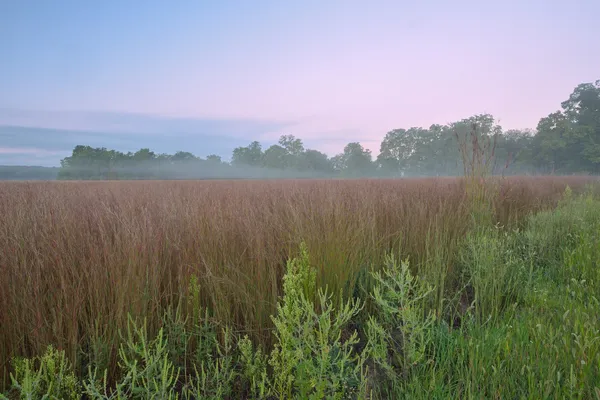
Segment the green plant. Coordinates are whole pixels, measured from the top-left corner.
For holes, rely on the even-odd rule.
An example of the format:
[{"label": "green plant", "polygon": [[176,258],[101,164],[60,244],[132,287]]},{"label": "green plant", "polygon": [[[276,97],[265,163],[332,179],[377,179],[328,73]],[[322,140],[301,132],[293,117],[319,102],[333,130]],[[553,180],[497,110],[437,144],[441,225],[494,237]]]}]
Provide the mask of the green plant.
[{"label": "green plant", "polygon": [[[375,314],[370,317],[367,326],[367,332],[368,342],[364,352],[372,362],[374,370],[371,376],[374,381],[371,386],[376,387],[382,385],[384,389],[386,385],[392,384],[399,378],[406,379],[409,375],[412,368],[425,360],[427,347],[430,342],[430,331],[436,319],[434,314],[428,310],[427,304],[430,296],[435,289],[422,280],[412,275],[407,261],[399,262],[391,255],[387,255],[385,266],[381,271],[373,273],[375,282],[372,291],[372,295],[376,308]],[[382,371],[383,375],[377,372]],[[383,388],[379,387],[378,392]]]},{"label": "green plant", "polygon": [[234,354],[234,338],[230,330],[225,328],[223,332],[223,344],[221,345],[216,337],[213,338],[214,342],[205,344],[216,350],[216,357],[209,353],[199,363],[194,366],[195,376],[191,384],[186,389],[186,397],[193,399],[218,399],[229,398],[233,393],[233,386],[234,380],[238,375],[236,368]]},{"label": "green plant", "polygon": [[473,288],[474,296],[473,302],[476,316],[481,323],[498,317],[503,310],[515,299],[520,286],[521,268],[518,263],[522,261],[513,257],[512,253],[507,248],[507,236],[496,228],[488,229],[478,229],[468,233],[464,246],[461,252],[461,260],[468,278],[468,285]]},{"label": "green plant", "polygon": [[248,388],[250,398],[257,399],[261,399],[265,398],[269,390],[267,372],[267,357],[258,347],[255,351],[251,341],[246,334],[238,343],[238,347],[240,354],[240,361],[242,368],[242,375]]},{"label": "green plant", "polygon": [[300,257],[288,262],[283,285],[283,297],[277,307],[277,314],[273,318],[276,340],[269,362],[273,369],[272,392],[279,398],[323,399],[340,399],[358,395],[362,388],[361,360],[352,348],[358,341],[356,330],[343,340],[344,327],[362,308],[360,301],[352,299],[344,303],[340,297],[340,308],[336,310],[332,297],[326,290],[319,289],[317,293],[318,302],[316,306],[319,312],[315,311],[315,305],[310,299],[310,295],[316,291],[315,272],[310,266],[307,247],[302,244]]},{"label": "green plant", "polygon": [[34,400],[37,399],[57,400],[68,399],[79,399],[80,387],[70,364],[65,355],[64,351],[58,350],[50,345],[41,357],[32,359],[18,358],[13,361],[14,372],[11,376],[13,390],[20,399]]},{"label": "green plant", "polygon": [[161,328],[155,339],[149,341],[145,320],[139,327],[130,315],[127,332],[127,336],[119,351],[120,360],[119,366],[123,375],[113,392],[108,388],[106,370],[102,379],[97,376],[98,370],[89,369],[89,378],[84,384],[86,394],[92,399],[102,400],[115,399],[175,399],[180,398],[175,388],[179,378],[179,372],[169,360],[168,343]]}]

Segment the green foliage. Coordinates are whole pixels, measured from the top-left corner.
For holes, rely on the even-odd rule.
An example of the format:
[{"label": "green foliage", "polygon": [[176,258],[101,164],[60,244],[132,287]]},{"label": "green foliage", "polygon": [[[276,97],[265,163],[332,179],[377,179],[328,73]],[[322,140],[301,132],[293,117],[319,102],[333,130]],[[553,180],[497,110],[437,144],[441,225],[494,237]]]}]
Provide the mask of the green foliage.
[{"label": "green foliage", "polygon": [[79,399],[80,387],[78,381],[64,352],[56,349],[51,344],[40,358],[27,359],[19,358],[13,361],[14,373],[10,375],[14,391],[20,399],[46,399],[50,400],[69,399]]},{"label": "green foliage", "polygon": [[[480,232],[464,246],[470,263],[481,262],[481,267],[473,265],[485,277],[479,299],[490,312],[483,312],[482,316],[493,314],[495,318],[464,318],[458,329],[452,329],[441,321],[430,328],[429,360],[414,367],[410,377],[397,382],[388,397],[425,399],[432,398],[567,398],[590,399],[600,396],[600,321],[598,317],[600,285],[597,261],[600,250],[600,201],[588,197],[574,198],[565,201],[557,211],[541,213],[533,217],[525,230],[503,234],[489,230]],[[519,280],[519,302],[505,302],[503,307],[496,306],[504,296],[512,297],[517,286],[512,279],[529,269],[529,262],[533,263],[533,278]],[[571,236],[568,240],[558,241],[559,234],[548,234],[547,230],[561,228]],[[586,216],[570,224],[571,217]],[[547,250],[556,245],[556,252]]]},{"label": "green foliage", "polygon": [[358,342],[357,332],[352,332],[347,338],[342,339],[345,326],[363,308],[359,300],[349,300],[344,303],[340,297],[339,310],[335,308],[331,295],[319,288],[317,295],[317,307],[320,312],[315,311],[315,305],[311,299],[316,290],[315,276],[316,272],[311,268],[306,247],[302,245],[300,258],[289,260],[283,286],[284,295],[277,308],[277,315],[273,317],[276,341],[269,362],[273,369],[272,391],[279,398],[328,399],[340,399],[359,394],[362,385],[361,372],[361,360],[352,347]]},{"label": "green foliage", "polygon": [[247,335],[238,341],[238,347],[240,354],[240,361],[242,368],[242,375],[248,388],[250,398],[255,399],[264,399],[269,391],[269,383],[267,375],[267,357],[259,347],[254,351],[254,347]]},{"label": "green foliage", "polygon": [[531,216],[528,220],[528,229],[524,234],[523,240],[528,251],[536,259],[539,266],[553,272],[559,272],[557,268],[551,269],[545,268],[555,266],[563,262],[563,255],[564,249],[572,249],[577,246],[582,236],[596,237],[600,223],[600,212],[598,202],[591,193],[581,197],[574,198],[570,189],[568,187],[565,197],[557,209],[549,211],[544,211]]},{"label": "green foliage", "polygon": [[374,175],[375,170],[375,166],[372,161],[371,151],[364,148],[359,142],[352,142],[345,145],[343,152],[334,157],[332,161],[336,170],[340,172],[343,176],[352,177],[369,176]]},{"label": "green foliage", "polygon": [[562,172],[578,172],[587,171],[595,173],[600,172],[600,80],[593,83],[582,83],[575,88],[569,98],[561,104],[563,110],[555,112],[540,120],[537,128],[538,132],[534,140],[535,156],[536,162],[548,165],[553,171]]},{"label": "green foliage", "polygon": [[427,300],[434,290],[429,284],[411,274],[408,262],[404,261],[400,263],[392,256],[387,256],[384,270],[372,273],[375,281],[372,291],[372,297],[376,306],[376,313],[369,318],[367,325],[367,332],[368,342],[364,354],[369,357],[374,367],[372,379],[377,381],[372,384],[376,393],[386,389],[398,379],[407,379],[413,367],[423,362],[426,356],[426,349],[430,341],[430,331],[435,321],[435,315],[427,310]]},{"label": "green foliage", "polygon": [[221,345],[216,337],[213,338],[214,342],[207,345],[216,350],[216,355],[211,354],[207,354],[206,359],[202,360],[194,366],[195,374],[195,378],[192,383],[186,391],[186,397],[193,399],[218,399],[229,398],[233,393],[233,387],[234,381],[238,374],[235,363],[234,352],[234,338],[229,329],[223,330],[223,344]]},{"label": "green foliage", "polygon": [[458,324],[438,312],[437,288],[425,280],[431,275],[415,276],[407,264],[388,254],[382,269],[369,272],[370,283],[361,288],[370,295],[363,303],[356,292],[349,300],[336,299],[325,289],[318,289],[316,270],[312,268],[307,247],[302,243],[298,257],[287,262],[282,295],[273,318],[274,347],[267,353],[245,336],[239,339],[228,326],[221,329],[200,304],[200,286],[196,277],[190,277],[188,303],[166,310],[152,340],[146,323],[136,323],[131,316],[119,350],[118,375],[110,378],[107,366],[107,341],[103,340],[104,330],[99,325],[87,349],[87,378],[80,384],[64,352],[49,346],[40,358],[13,360],[12,390],[0,399],[77,399],[82,397],[99,400],[128,399],[216,399],[239,398],[261,399],[454,398],[524,398],[531,399],[562,398],[585,399],[600,398],[600,268],[600,200],[591,193],[577,197],[568,189],[558,208],[531,216],[523,230],[508,231],[486,225],[470,231],[461,244],[459,260],[465,274],[463,284],[472,290],[472,306],[463,312]]},{"label": "green foliage", "polygon": [[179,371],[169,360],[167,341],[161,328],[155,339],[149,340],[145,321],[140,327],[130,317],[126,337],[124,343],[119,350],[120,361],[119,366],[123,375],[113,392],[108,387],[106,370],[102,378],[98,378],[98,370],[89,368],[89,378],[84,384],[86,395],[93,399],[101,400],[116,399],[176,399],[180,397],[174,388],[179,378]]},{"label": "green foliage", "polygon": [[508,250],[506,236],[496,228],[470,232],[467,236],[464,246],[461,252],[461,259],[464,266],[464,270],[467,275],[468,285],[473,288],[474,296],[473,303],[477,319],[481,323],[498,318],[515,299],[518,291],[522,285],[521,276],[521,270],[518,265],[521,260],[515,259],[512,253]]}]

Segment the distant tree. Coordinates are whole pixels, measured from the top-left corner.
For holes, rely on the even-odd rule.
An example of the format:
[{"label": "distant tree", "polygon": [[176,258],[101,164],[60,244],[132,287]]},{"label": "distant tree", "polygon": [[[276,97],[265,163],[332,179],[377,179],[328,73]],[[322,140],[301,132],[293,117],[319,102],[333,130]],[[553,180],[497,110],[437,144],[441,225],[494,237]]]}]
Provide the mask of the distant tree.
[{"label": "distant tree", "polygon": [[170,158],[171,161],[176,162],[195,161],[199,160],[199,158],[189,152],[179,151],[172,156]]},{"label": "distant tree", "polygon": [[207,155],[206,161],[214,165],[218,165],[223,163],[221,156],[220,156],[212,154],[208,156]]},{"label": "distant tree", "polygon": [[379,165],[383,173],[395,176],[399,175],[407,171],[410,167],[411,158],[418,149],[419,145],[424,145],[424,138],[427,134],[427,130],[420,128],[410,128],[409,130],[401,129],[396,129],[387,133],[382,142],[380,148],[380,153],[377,159]]},{"label": "distant tree", "polygon": [[283,147],[279,145],[273,145],[264,152],[263,159],[263,166],[268,168],[279,169],[283,169],[287,167],[289,162],[288,156],[290,155],[287,150]]},{"label": "distant tree", "polygon": [[302,140],[292,135],[282,135],[279,140],[279,145],[285,149],[290,155],[295,156],[300,156],[304,151],[304,146]]},{"label": "distant tree", "polygon": [[136,162],[143,161],[147,161],[152,160],[156,158],[156,154],[149,149],[147,148],[143,148],[134,153],[133,156],[133,161],[138,161]]},{"label": "distant tree", "polygon": [[[566,151],[578,161],[572,163],[572,169],[600,172],[600,79],[594,83],[584,83],[577,86],[571,94],[568,100],[564,101],[561,105],[563,110],[562,113],[566,121],[564,125],[566,135],[567,147]],[[540,134],[545,134],[541,130]]]},{"label": "distant tree", "polygon": [[319,172],[326,174],[332,174],[334,170],[333,164],[326,154],[323,153],[316,150],[308,149],[301,155],[300,166],[301,170],[307,170]]},{"label": "distant tree", "polygon": [[375,171],[375,166],[372,161],[371,151],[365,148],[358,142],[347,143],[344,149],[344,152],[335,157],[334,164],[337,169],[347,176],[367,176],[372,175]]},{"label": "distant tree", "polygon": [[533,135],[532,131],[522,130],[517,130],[513,129],[505,132],[498,136],[496,153],[498,162],[494,172],[499,173],[520,173],[527,172],[532,169],[533,164],[532,159],[533,155],[532,151]]},{"label": "distant tree", "polygon": [[600,80],[593,83],[584,83],[577,86],[566,101],[561,103],[562,110],[550,114],[540,120],[534,140],[535,159],[539,162],[557,172],[581,172],[586,171],[600,173]]},{"label": "distant tree", "polygon": [[232,159],[232,164],[236,166],[261,166],[262,162],[263,154],[261,144],[257,141],[253,141],[249,146],[245,147],[239,147],[234,149]]}]

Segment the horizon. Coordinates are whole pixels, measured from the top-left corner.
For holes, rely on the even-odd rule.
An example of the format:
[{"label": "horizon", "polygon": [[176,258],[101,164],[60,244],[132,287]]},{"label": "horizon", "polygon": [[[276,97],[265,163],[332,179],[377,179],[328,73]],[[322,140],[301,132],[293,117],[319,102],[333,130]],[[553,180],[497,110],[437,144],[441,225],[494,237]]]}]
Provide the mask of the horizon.
[{"label": "horizon", "polygon": [[[275,143],[281,134],[291,134],[303,140],[306,146],[334,156],[349,142],[358,141],[377,155],[382,138],[392,129],[447,123],[483,113],[492,114],[505,129],[534,129],[539,119],[555,111],[579,83],[597,80],[600,53],[593,51],[600,29],[593,19],[600,10],[600,3],[590,0],[567,3],[537,0],[524,4],[514,1],[483,4],[470,0],[451,5],[438,1],[418,4],[378,1],[367,7],[357,1],[324,3],[309,1],[281,3],[262,1],[247,4],[225,1],[218,3],[184,1],[171,6],[158,2],[105,2],[94,8],[70,0],[45,3],[26,1],[0,3],[0,88],[0,164],[57,165],[76,143],[126,151],[132,147],[149,147],[156,152],[189,151],[203,158],[212,152],[228,159],[234,147],[257,140],[264,144]],[[8,125],[39,130],[9,135]],[[81,138],[89,138],[91,142],[76,142]]]}]

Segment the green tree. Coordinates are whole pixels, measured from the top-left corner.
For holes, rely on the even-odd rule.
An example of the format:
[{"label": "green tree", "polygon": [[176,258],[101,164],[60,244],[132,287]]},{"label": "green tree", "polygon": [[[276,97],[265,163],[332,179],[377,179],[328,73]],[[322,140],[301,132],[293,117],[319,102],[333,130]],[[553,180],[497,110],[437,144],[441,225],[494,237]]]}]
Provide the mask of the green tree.
[{"label": "green tree", "polygon": [[210,163],[210,164],[217,165],[223,164],[222,158],[221,157],[217,155],[212,154],[207,156],[206,161]]},{"label": "green tree", "polygon": [[585,171],[600,172],[600,80],[593,83],[584,83],[577,86],[566,101],[561,103],[562,110],[554,112],[541,119],[537,127],[537,134],[533,140],[535,158],[539,165],[557,172],[580,172]]},{"label": "green tree", "polygon": [[300,168],[303,170],[315,171],[316,172],[321,172],[325,174],[330,174],[334,172],[333,164],[326,154],[325,154],[316,150],[308,149],[301,155]]},{"label": "green tree", "polygon": [[301,169],[302,156],[305,150],[302,140],[292,135],[282,135],[278,142],[281,147],[286,150],[285,161],[285,167],[295,169]]},{"label": "green tree", "polygon": [[174,154],[174,155],[170,157],[170,160],[174,162],[197,161],[198,157],[189,152],[179,151]]},{"label": "green tree", "polygon": [[283,147],[279,145],[273,145],[264,152],[263,161],[263,166],[268,168],[279,169],[285,169],[288,165],[288,158],[289,154],[287,150]]},{"label": "green tree", "polygon": [[366,149],[358,142],[351,142],[346,145],[343,152],[334,158],[334,162],[335,168],[341,171],[345,176],[368,176],[374,174],[375,170],[375,166],[372,160],[371,150]]},{"label": "green tree", "polygon": [[261,166],[262,162],[263,154],[261,144],[257,141],[253,141],[249,146],[245,147],[238,147],[233,150],[232,160],[232,164],[236,166]]},{"label": "green tree", "polygon": [[143,148],[134,153],[133,156],[133,161],[146,161],[153,160],[156,158],[156,154],[153,152],[148,148]]}]

